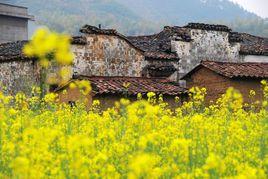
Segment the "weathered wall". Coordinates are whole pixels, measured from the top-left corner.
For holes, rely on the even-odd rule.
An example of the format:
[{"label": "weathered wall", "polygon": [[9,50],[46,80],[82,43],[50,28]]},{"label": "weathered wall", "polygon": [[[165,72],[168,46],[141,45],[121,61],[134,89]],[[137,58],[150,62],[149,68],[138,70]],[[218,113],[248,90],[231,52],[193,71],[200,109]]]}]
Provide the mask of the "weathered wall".
[{"label": "weathered wall", "polygon": [[172,50],[177,52],[177,53],[180,58],[180,74],[184,74],[188,72],[201,62],[201,60],[229,61],[237,61],[241,60],[239,57],[240,43],[229,43],[229,33],[220,31],[211,31],[195,29],[191,29],[191,37],[192,41],[188,42],[178,41],[172,41]]},{"label": "weathered wall", "polygon": [[0,43],[9,42],[11,41],[26,40],[28,39],[28,20],[26,19],[19,18],[15,17],[1,16],[0,14]]},{"label": "weathered wall", "polygon": [[244,98],[245,103],[246,102],[251,102],[251,98],[250,100],[249,95],[250,90],[252,90],[256,91],[256,95],[255,100],[262,100],[262,92],[261,88],[260,79],[230,79],[220,75],[206,68],[201,68],[191,76],[191,80],[189,77],[186,81],[187,81],[187,87],[189,88],[197,86],[200,87],[205,87],[207,90],[207,94],[206,101],[208,104],[211,100],[215,102],[222,94],[224,94],[229,87],[233,87],[241,92]]},{"label": "weathered wall", "polygon": [[104,35],[98,35],[92,34],[90,35],[86,35],[87,41],[87,45],[73,45],[72,49],[75,55],[74,72],[78,74],[86,75],[91,76],[123,76],[142,77],[142,69],[148,64],[144,59],[143,53],[132,46],[124,40],[116,36]]},{"label": "weathered wall", "polygon": [[0,83],[1,83],[3,87],[7,87],[5,91],[9,94],[14,94],[20,91],[22,91],[28,94],[31,92],[31,89],[34,84],[35,86],[39,85],[39,72],[36,61],[29,60],[27,61],[16,61],[4,62],[0,63],[1,68],[0,69]]}]

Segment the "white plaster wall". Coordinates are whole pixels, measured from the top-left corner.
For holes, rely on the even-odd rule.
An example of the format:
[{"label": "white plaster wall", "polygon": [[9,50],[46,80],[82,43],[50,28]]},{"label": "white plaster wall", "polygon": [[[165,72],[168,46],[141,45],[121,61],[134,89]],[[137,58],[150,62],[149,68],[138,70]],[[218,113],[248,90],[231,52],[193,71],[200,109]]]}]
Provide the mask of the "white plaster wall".
[{"label": "white plaster wall", "polygon": [[195,29],[191,29],[191,39],[194,39],[190,42],[176,41],[171,41],[172,49],[177,53],[180,58],[180,67],[179,71],[181,75],[187,73],[191,70],[203,60],[222,61],[239,61],[243,60],[239,57],[240,43],[229,43],[229,32],[215,31],[210,31]]},{"label": "white plaster wall", "polygon": [[171,43],[172,52],[176,52],[179,57],[188,56],[190,56],[191,43],[182,41],[178,41],[172,40]]},{"label": "white plaster wall", "polygon": [[75,58],[74,57],[73,73],[78,74],[80,72],[82,72],[86,70],[86,68],[88,68],[86,61],[84,60],[83,59],[85,52],[85,46],[83,45],[72,45],[71,49],[74,54]]},{"label": "white plaster wall", "polygon": [[268,56],[263,56],[251,55],[247,55],[245,56],[244,57],[244,61],[247,62],[263,62],[268,63]]}]

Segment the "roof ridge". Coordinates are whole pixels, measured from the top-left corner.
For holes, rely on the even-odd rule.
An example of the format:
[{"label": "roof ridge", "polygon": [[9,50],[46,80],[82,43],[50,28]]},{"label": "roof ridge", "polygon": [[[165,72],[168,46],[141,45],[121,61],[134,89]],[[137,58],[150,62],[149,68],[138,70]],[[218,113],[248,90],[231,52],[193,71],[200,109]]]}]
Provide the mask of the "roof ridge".
[{"label": "roof ridge", "polygon": [[264,37],[256,35],[251,34],[244,32],[237,32],[241,35],[245,35],[257,38],[264,39],[268,39],[268,37]]},{"label": "roof ridge", "polygon": [[31,41],[29,40],[18,40],[16,41],[12,41],[8,42],[0,43],[0,45],[6,45],[19,43],[23,42],[22,43]]},{"label": "roof ridge", "polygon": [[125,36],[128,38],[135,38],[148,37],[152,37],[157,35],[161,32],[153,34],[147,35],[139,35]]},{"label": "roof ridge", "polygon": [[147,77],[141,77],[125,76],[95,76],[81,75],[77,75],[79,76],[75,77],[79,79],[79,77],[86,78],[105,78],[110,79],[108,78],[112,79],[115,78],[119,78],[134,79],[140,79],[149,80],[166,79],[165,77],[149,77],[151,78]]},{"label": "roof ridge", "polygon": [[126,41],[127,43],[135,48],[141,52],[144,53],[144,50],[133,44],[130,39],[129,39],[124,35],[118,32],[116,31],[118,30],[112,29],[102,29],[95,26],[89,25],[87,24],[83,26],[80,30],[81,33],[90,34],[94,34],[109,35],[116,36]]},{"label": "roof ridge", "polygon": [[[115,80],[113,80],[117,78],[115,78],[107,76],[100,76],[103,78],[84,78],[84,80],[87,80],[91,82],[93,88],[92,92],[96,94],[114,94],[118,93],[119,94],[123,94],[127,92],[130,95],[136,95],[140,93],[145,94],[149,92],[154,92],[158,94],[175,95],[183,94],[187,93],[187,89],[174,82],[172,84],[170,81],[160,80],[159,81],[153,78],[133,77],[122,77],[121,79]],[[63,89],[68,86],[68,84],[74,80],[75,79],[71,79],[69,82],[57,88],[55,91],[59,91]],[[123,83],[130,83],[130,87],[125,87]],[[102,79],[105,78],[111,78],[107,80]]]}]

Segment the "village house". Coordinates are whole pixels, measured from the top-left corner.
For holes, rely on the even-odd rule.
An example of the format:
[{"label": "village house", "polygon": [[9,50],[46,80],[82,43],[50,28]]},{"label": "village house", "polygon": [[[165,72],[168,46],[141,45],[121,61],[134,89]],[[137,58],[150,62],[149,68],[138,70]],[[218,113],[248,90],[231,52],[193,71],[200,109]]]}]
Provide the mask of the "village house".
[{"label": "village house", "polygon": [[74,44],[72,49],[75,55],[75,63],[73,71],[76,75],[99,76],[115,76],[138,77],[164,77],[169,79],[172,81],[177,81],[177,71],[179,67],[179,59],[176,54],[170,51],[164,52],[156,49],[149,52],[146,51],[138,45],[132,42],[130,38],[126,37],[115,30],[111,29],[101,29],[93,26],[85,25],[80,31],[83,35],[80,37],[76,37],[76,39],[84,39],[85,44],[75,45]]},{"label": "village house", "polygon": [[[40,77],[40,71],[41,69],[36,58],[29,58],[23,54],[23,46],[29,41],[20,41],[4,43],[0,44],[0,90],[4,91],[5,93],[13,95],[19,92],[23,92],[27,94],[31,94],[31,88],[34,86],[39,86],[41,82]],[[74,39],[72,41],[73,44],[80,43]]]},{"label": "village house", "polygon": [[[164,78],[128,77],[101,76],[78,76],[65,85],[58,88],[56,91],[59,95],[59,101],[69,104],[75,104],[76,101],[84,101],[84,95],[76,88],[70,90],[69,85],[74,80],[86,80],[90,81],[92,89],[90,94],[86,95],[87,103],[87,108],[89,108],[94,100],[98,100],[102,105],[101,105],[103,109],[109,108],[114,106],[115,101],[120,101],[121,98],[126,98],[132,101],[137,100],[139,95],[146,100],[148,92],[153,92],[157,95],[162,95],[164,101],[168,103],[171,107],[175,107],[179,105],[183,102],[188,100],[188,94],[186,88],[180,87],[178,83],[172,82]],[[175,101],[175,97],[180,97],[179,101]]]},{"label": "village house", "polygon": [[206,99],[208,104],[211,100],[215,102],[222,94],[224,94],[229,87],[232,87],[240,91],[244,98],[244,101],[248,103],[253,101],[249,96],[251,90],[253,90],[257,93],[253,100],[257,100],[261,101],[263,98],[263,94],[261,84],[261,80],[268,80],[268,63],[252,62],[236,63],[238,62],[226,62],[206,61],[202,61],[201,63],[182,78],[187,81],[187,88],[196,87],[194,86],[207,88],[207,94]]},{"label": "village house", "polygon": [[[143,94],[147,92],[152,91],[158,94],[165,94],[166,98],[173,99],[177,96],[184,100],[187,89],[183,87],[181,77],[193,69],[204,59],[222,62],[234,62],[238,63],[249,62],[268,62],[268,39],[250,35],[233,32],[227,26],[191,23],[183,27],[166,27],[160,32],[154,35],[129,37],[124,36],[113,29],[104,29],[88,25],[81,28],[81,35],[72,37],[72,50],[75,56],[72,72],[73,77],[79,79],[83,78],[92,82],[93,92],[90,98],[97,99],[105,99],[114,97],[117,99],[125,95],[134,97],[139,93]],[[19,91],[30,92],[30,86],[40,84],[40,70],[36,59],[29,58],[23,54],[22,50],[24,45],[28,41],[17,41],[8,43],[0,44],[0,82],[7,87],[7,92],[13,94]],[[65,87],[53,87],[52,90],[56,88],[60,91]],[[70,96],[78,96],[75,92],[71,92]],[[73,97],[68,100],[64,98],[64,101],[74,101]],[[129,84],[127,89],[124,84]]]},{"label": "village house", "polygon": [[[85,79],[90,81],[93,89],[89,102],[93,99],[97,99],[101,101],[103,106],[111,106],[122,97],[127,97],[133,99],[137,99],[138,94],[146,95],[146,93],[151,92],[164,95],[165,100],[171,104],[175,104],[175,97],[180,96],[182,100],[186,99],[187,93],[186,88],[180,87],[177,81],[177,72],[179,61],[175,53],[169,52],[154,51],[149,54],[144,51],[143,49],[136,46],[126,37],[115,30],[109,29],[102,29],[92,26],[86,25],[79,31],[83,34],[82,36],[73,38],[75,43],[72,47],[75,57],[73,70],[74,76],[78,79]],[[67,97],[62,92],[65,87],[61,87],[56,91],[60,92],[60,100],[66,102],[70,102],[80,98],[79,91],[67,89],[68,90]]]},{"label": "village house", "polygon": [[189,23],[188,25],[181,27],[176,26],[172,27],[167,26],[159,33],[153,35],[143,36],[128,37],[136,46],[144,50],[149,54],[156,52],[167,53],[173,53],[179,61],[179,67],[177,70],[177,81],[196,66],[203,60],[219,61],[224,62],[268,62],[268,38],[264,38],[251,35],[250,34],[233,32],[229,27],[222,25],[215,25],[199,23]]},{"label": "village house", "polygon": [[[29,87],[34,85],[38,85],[40,80],[39,78],[40,76],[38,64],[36,59],[29,58],[25,56],[22,54],[22,50],[23,46],[28,42],[26,41],[15,41],[17,42],[12,42],[0,44],[0,79],[1,89],[7,93],[8,94],[14,94],[20,91],[22,91],[29,94],[31,89]],[[4,90],[1,88],[5,88]]]},{"label": "village house", "polygon": [[[187,91],[176,82],[177,78],[176,74],[178,65],[178,59],[175,54],[166,52],[164,57],[161,52],[154,52],[148,60],[143,50],[137,47],[124,36],[113,30],[100,29],[93,26],[86,25],[81,30],[82,36],[77,36],[72,38],[72,50],[75,56],[72,72],[74,77],[84,76],[91,82],[94,90],[92,94],[96,99],[103,98],[105,102],[109,98],[118,100],[126,95],[131,98],[136,99],[138,93],[145,94],[148,92],[153,92],[164,95],[165,99],[170,99],[171,104],[175,100],[175,96],[180,96],[183,100]],[[19,91],[30,91],[30,86],[40,83],[40,70],[35,59],[29,58],[23,54],[22,50],[26,41],[19,41],[19,42],[0,44],[0,52],[1,62],[5,68],[1,68],[0,73],[8,77],[2,79],[2,84],[7,87],[8,92],[14,94]],[[12,64],[19,64],[20,62],[22,65],[21,69],[27,68],[27,70],[12,72]],[[99,92],[103,87],[111,85],[111,88],[107,88],[105,92]],[[72,94],[72,91],[69,91],[69,96],[77,96],[77,94]],[[124,84],[130,84],[127,90]],[[99,86],[93,84],[103,84],[98,88],[94,88]],[[158,66],[152,63],[157,60]],[[161,64],[161,59],[164,62]],[[117,87],[113,88],[115,84]]]},{"label": "village house", "polygon": [[28,21],[30,20],[34,20],[33,16],[28,14],[28,9],[25,7],[13,5],[2,3],[0,1],[0,43],[16,41],[21,40],[28,40]]}]

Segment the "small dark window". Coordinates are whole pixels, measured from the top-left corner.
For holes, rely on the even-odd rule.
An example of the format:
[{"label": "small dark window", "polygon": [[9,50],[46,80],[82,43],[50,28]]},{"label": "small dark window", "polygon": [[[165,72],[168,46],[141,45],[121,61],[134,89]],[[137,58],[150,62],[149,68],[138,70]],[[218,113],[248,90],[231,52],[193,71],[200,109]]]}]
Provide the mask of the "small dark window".
[{"label": "small dark window", "polygon": [[76,107],[76,103],[73,101],[69,101],[68,103],[70,106],[70,107],[74,108],[72,107]]},{"label": "small dark window", "polygon": [[49,90],[50,92],[54,92],[58,87],[58,85],[57,84],[53,84],[49,86]]},{"label": "small dark window", "polygon": [[193,82],[193,78],[191,77],[190,76],[187,80],[189,81],[187,82]]}]

